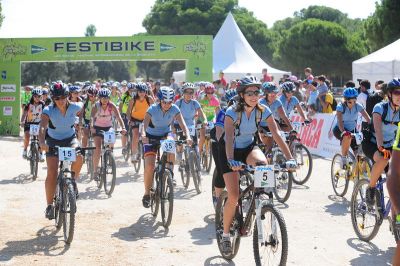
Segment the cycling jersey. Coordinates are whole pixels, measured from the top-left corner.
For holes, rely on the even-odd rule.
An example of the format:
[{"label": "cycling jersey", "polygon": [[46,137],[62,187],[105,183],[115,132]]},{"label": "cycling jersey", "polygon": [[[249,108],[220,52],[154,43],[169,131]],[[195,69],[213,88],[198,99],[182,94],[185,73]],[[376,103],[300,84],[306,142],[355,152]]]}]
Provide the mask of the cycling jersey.
[{"label": "cycling jersey", "polygon": [[22,91],[21,96],[21,103],[24,105],[30,104],[29,103],[32,96],[31,90],[30,92],[24,91]]},{"label": "cycling jersey", "polygon": [[[269,104],[266,98],[262,98],[264,99],[259,100],[259,103],[265,106],[269,107],[274,118],[274,119],[279,120],[280,118],[278,111],[278,108],[282,106],[281,100],[277,99],[271,104]],[[260,124],[260,126],[265,127],[267,127],[267,125],[266,121],[261,121]]]},{"label": "cycling jersey", "polygon": [[127,111],[129,106],[129,103],[132,98],[130,94],[125,93],[122,97],[122,105],[123,103],[122,107],[121,112],[122,110],[122,114],[126,114]]},{"label": "cycling jersey", "polygon": [[[393,144],[396,134],[396,132],[398,128],[398,123],[400,120],[399,111],[394,112],[391,107],[390,104],[387,111],[386,118],[382,117],[382,120],[390,121],[388,122],[390,123],[382,123],[383,146],[383,147],[388,148],[393,146]],[[387,102],[383,102],[376,104],[374,108],[373,109],[373,114],[377,113],[381,115],[383,114],[383,105]],[[372,132],[373,138],[371,138],[371,142],[376,143],[376,141],[375,132]],[[391,124],[390,122],[391,120],[392,122]]]},{"label": "cycling jersey", "polygon": [[180,111],[177,105],[173,104],[172,105],[168,111],[164,113],[161,108],[161,105],[159,103],[153,104],[152,104],[147,111],[147,113],[151,116],[150,123],[145,132],[151,135],[160,137],[167,135],[170,131],[171,133],[171,128],[170,126],[176,116],[176,115],[180,113]]},{"label": "cycling jersey", "polygon": [[178,106],[181,112],[187,126],[193,126],[195,123],[194,119],[197,112],[201,107],[198,101],[194,100],[189,100],[191,101],[187,102],[183,99],[179,99],[175,104]]},{"label": "cycling jersey", "polygon": [[299,100],[294,96],[291,97],[289,101],[288,100],[287,98],[283,93],[279,99],[280,100],[285,111],[287,115],[291,115],[290,114],[295,107],[299,104]]},{"label": "cycling jersey", "polygon": [[399,131],[400,125],[400,121],[398,124],[398,128],[395,139],[394,143],[392,149],[393,147],[393,151],[394,150],[400,151],[400,129]]},{"label": "cycling jersey", "polygon": [[119,102],[120,98],[118,93],[117,92],[115,96],[114,97],[111,93],[110,97],[110,101],[116,105],[117,107],[119,104]]},{"label": "cycling jersey", "polygon": [[199,102],[206,116],[208,122],[209,121],[213,121],[215,117],[215,109],[220,106],[219,100],[213,95],[210,101],[209,99],[208,99],[205,94],[200,96]]},{"label": "cycling jersey", "polygon": [[[236,128],[235,131],[234,148],[245,148],[251,145],[255,141],[254,136],[258,130],[256,122],[256,112],[255,114],[257,108],[254,108],[250,115],[249,119],[244,111],[242,113],[238,131]],[[232,118],[234,123],[238,118],[238,114],[235,110],[236,106],[232,106],[227,109],[225,116]],[[270,109],[263,105],[264,109],[261,114],[261,121],[265,120],[272,114]],[[261,112],[258,109],[257,112]],[[226,135],[225,140],[226,142]]]},{"label": "cycling jersey", "polygon": [[147,110],[150,106],[151,105],[147,102],[149,101],[145,99],[141,100],[137,99],[135,100],[134,101],[134,105],[131,112],[131,118],[135,119],[140,121],[144,119]]},{"label": "cycling jersey", "polygon": [[94,103],[92,103],[92,102],[88,100],[85,104],[84,107],[85,105],[84,112],[84,119],[90,121],[91,117],[91,112],[93,108]]},{"label": "cycling jersey", "polygon": [[45,105],[42,101],[37,104],[28,103],[23,110],[27,112],[27,115],[25,119],[25,123],[39,123],[41,118],[41,114],[42,114],[44,107],[45,109]]},{"label": "cycling jersey", "polygon": [[[336,111],[342,113],[342,119],[344,128],[348,131],[353,131],[356,127],[358,118],[358,114],[364,110],[364,107],[360,104],[356,102],[354,106],[350,109],[345,103],[338,103]],[[338,123],[336,123],[337,127]]]},{"label": "cycling jersey", "polygon": [[216,126],[224,128],[224,123],[226,111],[226,108],[224,108],[220,110],[217,115],[215,125]]},{"label": "cycling jersey", "polygon": [[74,125],[76,121],[76,117],[82,109],[83,105],[81,102],[77,103],[69,102],[65,116],[60,112],[59,108],[52,104],[47,106],[43,109],[43,113],[49,117],[49,124],[47,134],[52,138],[57,140],[61,140],[66,139],[71,137],[75,135],[75,130]]},{"label": "cycling jersey", "polygon": [[96,104],[97,110],[97,114],[96,112],[95,117],[94,126],[104,128],[113,126],[112,125],[112,117],[113,111],[112,106],[110,102],[107,103],[107,106],[105,110],[102,107],[99,101]]}]

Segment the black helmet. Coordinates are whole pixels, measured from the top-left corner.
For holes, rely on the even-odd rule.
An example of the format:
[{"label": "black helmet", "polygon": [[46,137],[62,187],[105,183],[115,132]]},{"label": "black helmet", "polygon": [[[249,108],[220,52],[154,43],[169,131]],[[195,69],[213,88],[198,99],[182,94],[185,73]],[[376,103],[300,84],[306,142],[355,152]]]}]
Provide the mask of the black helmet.
[{"label": "black helmet", "polygon": [[51,96],[53,97],[68,96],[69,92],[69,90],[65,83],[59,82],[58,82],[53,84],[52,83],[51,90]]}]

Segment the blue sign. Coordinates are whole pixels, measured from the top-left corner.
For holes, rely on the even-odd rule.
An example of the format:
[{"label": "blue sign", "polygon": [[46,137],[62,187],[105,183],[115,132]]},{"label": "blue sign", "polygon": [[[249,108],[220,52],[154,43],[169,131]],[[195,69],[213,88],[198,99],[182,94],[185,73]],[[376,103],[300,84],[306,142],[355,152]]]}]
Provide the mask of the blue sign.
[{"label": "blue sign", "polygon": [[162,43],[160,43],[160,52],[163,52],[171,50],[177,48],[174,46]]},{"label": "blue sign", "polygon": [[200,74],[200,68],[199,67],[195,67],[194,70],[194,75],[199,76]]},{"label": "blue sign", "polygon": [[47,48],[40,47],[35,45],[31,45],[31,54],[34,54],[42,52],[47,50]]},{"label": "blue sign", "polygon": [[7,76],[7,71],[3,70],[5,71],[2,71],[1,76],[3,80],[6,80]]}]

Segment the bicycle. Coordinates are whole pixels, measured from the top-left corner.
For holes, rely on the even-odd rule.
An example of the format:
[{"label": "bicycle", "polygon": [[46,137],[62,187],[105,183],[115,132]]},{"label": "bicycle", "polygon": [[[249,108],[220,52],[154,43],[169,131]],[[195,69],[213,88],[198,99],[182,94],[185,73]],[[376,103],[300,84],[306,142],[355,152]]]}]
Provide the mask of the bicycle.
[{"label": "bicycle", "polygon": [[[176,144],[182,144],[187,142],[185,141],[177,141],[169,139],[158,141],[152,141],[145,145],[153,145],[157,147],[157,154],[156,165],[153,174],[153,179],[152,186],[150,190],[150,200],[151,214],[156,218],[161,204],[161,213],[162,223],[165,228],[168,228],[171,223],[172,219],[173,211],[174,191],[173,186],[173,174],[172,170],[166,167],[167,159],[167,154],[171,153],[175,154],[176,150]],[[160,153],[160,148],[162,152],[162,156]]]},{"label": "bicycle", "polygon": [[210,132],[213,127],[214,127],[214,123],[212,122],[208,122],[205,128],[205,141],[203,145],[203,149],[201,154],[200,155],[202,170],[208,173],[210,172],[212,164],[212,149]]},{"label": "bicycle", "polygon": [[309,150],[301,143],[301,139],[297,136],[300,131],[302,125],[307,125],[303,122],[291,122],[294,129],[288,137],[288,142],[290,151],[292,155],[296,161],[298,166],[296,170],[293,175],[293,181],[295,184],[302,185],[308,181],[311,176],[313,167],[313,163],[312,156]]},{"label": "bicycle", "polygon": [[[200,194],[202,191],[202,181],[200,161],[200,156],[198,150],[197,142],[193,142],[192,146],[185,145],[183,151],[183,157],[179,165],[179,169],[183,185],[187,189],[190,182],[190,176],[193,176],[193,181],[197,194]],[[196,135],[195,133],[197,128],[193,127],[189,127],[189,132],[192,137]],[[177,134],[182,133],[182,130],[176,130]]]},{"label": "bicycle", "polygon": [[[143,144],[141,136],[141,133],[143,129],[143,123],[141,122],[131,122],[135,125],[139,125],[138,132],[139,135],[137,153],[137,158],[134,159],[136,159],[133,163],[135,170],[136,174],[137,173],[140,171],[141,165],[141,161],[144,160],[143,148]],[[130,136],[130,140],[128,146],[130,150],[131,148],[132,138],[131,133],[132,135],[132,127],[130,124],[129,128],[130,128],[129,134]]]},{"label": "bicycle", "polygon": [[115,131],[112,129],[108,131],[101,131],[99,132],[103,137],[101,149],[100,165],[100,169],[95,177],[96,182],[99,189],[103,186],[106,194],[110,197],[114,191],[116,179],[116,166],[115,159],[113,153],[113,149],[112,145],[116,142],[116,135],[120,133]]},{"label": "bicycle", "polygon": [[30,172],[32,176],[33,181],[37,180],[38,174],[38,166],[40,159],[40,152],[38,136],[39,134],[39,125],[37,124],[30,124],[30,143],[29,150],[27,153],[27,159],[29,160],[30,164]]},{"label": "bicycle", "polygon": [[331,181],[333,189],[336,195],[342,197],[347,193],[350,179],[355,183],[359,180],[363,178],[370,179],[371,175],[372,163],[361,151],[359,153],[360,146],[363,139],[363,134],[360,132],[356,133],[352,133],[351,135],[356,141],[356,146],[353,147],[354,154],[349,150],[349,157],[350,159],[347,164],[343,169],[342,164],[342,154],[335,154],[332,160],[331,169]]},{"label": "bicycle", "polygon": [[372,240],[377,234],[384,219],[389,219],[389,228],[394,236],[396,243],[400,238],[400,229],[395,224],[395,220],[389,215],[391,211],[391,202],[389,198],[385,205],[385,198],[383,186],[387,179],[380,177],[377,183],[377,189],[375,197],[376,199],[374,206],[369,206],[366,202],[366,190],[369,185],[369,179],[362,179],[357,182],[354,189],[351,200],[351,216],[353,228],[358,238],[363,241],[368,242]]},{"label": "bicycle", "polygon": [[236,255],[240,245],[241,237],[244,237],[253,235],[253,252],[256,265],[259,265],[271,262],[271,258],[263,255],[276,255],[278,262],[273,264],[286,265],[288,250],[288,238],[286,225],[282,214],[273,204],[273,192],[277,176],[280,171],[286,171],[284,165],[275,164],[273,165],[260,166],[252,167],[245,164],[240,180],[240,193],[236,211],[230,229],[230,234],[232,237],[232,254],[223,254],[222,247],[223,220],[224,206],[228,196],[226,190],[221,194],[216,207],[216,213],[215,222],[217,242],[221,254],[225,259],[232,260]]},{"label": "bicycle", "polygon": [[122,154],[125,161],[126,162],[128,161],[131,156],[132,152],[131,150],[132,142],[132,126],[129,122],[129,125],[126,138],[127,140],[126,146],[122,148]]},{"label": "bicycle", "polygon": [[57,147],[53,148],[49,148],[54,150],[59,159],[59,172],[57,178],[57,184],[53,202],[55,213],[55,224],[57,231],[63,226],[63,231],[64,241],[68,244],[72,243],[75,228],[76,200],[76,185],[71,167],[72,163],[76,160],[76,156],[79,154],[83,155],[85,151],[95,149],[95,147],[80,148],[80,147],[75,148],[67,147]]},{"label": "bicycle", "polygon": [[[87,174],[89,178],[90,182],[91,181],[94,179],[94,175],[93,158],[93,152],[92,150],[88,150],[85,154],[85,160],[87,167]],[[94,144],[92,135],[90,129],[89,131],[88,146],[92,148]]]}]

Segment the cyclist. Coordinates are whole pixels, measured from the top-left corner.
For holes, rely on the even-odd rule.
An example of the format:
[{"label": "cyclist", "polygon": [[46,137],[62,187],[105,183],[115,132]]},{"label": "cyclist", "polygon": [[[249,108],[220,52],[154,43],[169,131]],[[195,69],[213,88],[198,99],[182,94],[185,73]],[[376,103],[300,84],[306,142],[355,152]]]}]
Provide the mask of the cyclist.
[{"label": "cyclist", "polygon": [[42,100],[45,104],[45,106],[46,106],[50,105],[52,101],[51,100],[51,99],[48,94],[49,94],[49,92],[48,88],[44,87],[46,88],[42,88],[43,97]]},{"label": "cyclist", "polygon": [[114,115],[118,121],[122,129],[121,133],[125,135],[126,131],[125,126],[120,114],[116,106],[110,101],[111,91],[105,87],[98,92],[99,101],[93,106],[91,113],[91,126],[90,124],[91,131],[94,136],[94,143],[96,147],[93,156],[93,169],[95,174],[95,178],[99,178],[97,170],[100,158],[102,138],[104,138],[100,131],[109,131],[112,126],[112,116]]},{"label": "cyclist", "polygon": [[[297,108],[296,109],[304,121],[307,123],[308,120],[306,118],[303,110],[301,106],[299,101],[293,94],[296,90],[295,84],[292,82],[289,81],[285,82],[280,85],[283,93],[282,94],[279,99],[283,106],[286,114],[289,118],[291,113],[295,108]],[[291,127],[290,124],[283,124],[282,122],[281,126],[282,130],[287,131],[289,131]]]},{"label": "cyclist", "polygon": [[82,143],[82,147],[87,147],[88,145],[90,127],[91,113],[92,109],[96,102],[97,98],[96,99],[98,90],[92,85],[86,87],[87,94],[87,98],[84,103],[83,106],[83,111],[81,115],[81,118],[83,118],[83,132]]},{"label": "cyclist", "polygon": [[115,106],[119,106],[120,98],[119,84],[117,82],[113,82],[115,83],[112,83],[111,90],[110,100]]},{"label": "cyclist", "polygon": [[[259,121],[266,121],[272,134],[274,139],[280,147],[287,160],[287,167],[292,170],[296,168],[296,162],[292,157],[288,147],[280,136],[278,132],[277,126],[269,108],[258,103],[260,92],[261,83],[253,76],[246,76],[240,80],[237,90],[239,97],[237,103],[227,109],[224,122],[225,132],[225,152],[220,153],[221,166],[226,187],[228,194],[228,198],[224,208],[223,218],[223,224],[224,228],[222,236],[222,245],[223,253],[230,255],[232,251],[229,232],[231,223],[234,215],[239,195],[239,171],[242,167],[243,163],[255,166],[259,162],[268,164],[266,157],[256,144],[256,136],[258,133],[258,127]],[[224,149],[222,144],[220,148]]]},{"label": "cyclist", "polygon": [[[215,118],[216,114],[220,111],[220,103],[216,96],[214,95],[215,91],[215,88],[213,84],[208,82],[209,83],[204,84],[204,94],[200,94],[199,101],[203,111],[206,115],[207,121],[201,121],[202,116],[199,121],[201,123],[205,123],[208,121],[212,122]],[[205,140],[205,127],[202,127],[200,130],[199,151],[202,155],[202,151]]]},{"label": "cyclist", "polygon": [[[279,89],[274,82],[264,82],[262,85],[264,92],[265,97],[259,100],[259,103],[266,106],[270,109],[275,120],[278,125],[284,126],[289,125],[289,129],[291,130],[293,129],[290,122],[289,118],[287,116],[282,104],[277,97],[278,92],[279,94]],[[272,147],[273,143],[273,139],[271,137],[267,137],[266,134],[262,134],[261,140],[266,146],[266,151],[269,151]],[[259,126],[263,133],[270,132],[266,121],[262,121]],[[278,123],[280,118],[283,123]]]},{"label": "cyclist", "polygon": [[[24,129],[23,157],[25,159],[27,159],[27,148],[29,144],[30,138],[30,125],[33,124],[39,125],[40,121],[43,110],[45,106],[44,102],[42,100],[42,91],[39,87],[32,90],[30,102],[25,106],[23,114],[21,118],[21,125]],[[44,162],[44,155],[41,151],[40,156],[40,161]]]},{"label": "cyclist", "polygon": [[[39,142],[42,151],[46,151],[47,163],[47,175],[45,185],[47,207],[45,213],[46,218],[50,219],[54,219],[54,209],[52,203],[56,187],[58,171],[58,159],[55,147],[78,147],[79,145],[74,128],[76,117],[82,109],[82,103],[74,103],[69,101],[68,98],[69,91],[67,86],[60,82],[56,82],[51,87],[51,95],[53,103],[44,108],[40,123]],[[79,176],[83,161],[81,156],[77,156],[75,161],[72,165],[72,175],[74,179],[73,183],[75,188],[75,191],[78,192],[75,181]]]},{"label": "cyclist", "polygon": [[362,144],[363,151],[367,157],[374,161],[371,171],[371,178],[369,186],[366,192],[366,201],[368,205],[374,205],[375,201],[376,183],[379,177],[386,167],[389,161],[391,155],[391,151],[400,119],[399,111],[400,103],[400,81],[397,79],[393,79],[388,83],[387,88],[388,92],[387,94],[389,101],[376,104],[373,110],[373,115],[371,125],[371,137],[364,140]]},{"label": "cyclist", "polygon": [[368,123],[370,123],[370,118],[363,106],[357,102],[358,91],[354,88],[346,88],[343,92],[344,102],[338,103],[336,111],[337,119],[337,123],[333,129],[333,133],[335,137],[339,140],[341,144],[342,164],[342,168],[345,168],[348,162],[348,152],[351,145],[353,150],[357,147],[354,137],[352,139],[351,132],[356,133],[357,131],[356,127],[359,113],[363,116]]},{"label": "cyclist", "polygon": [[79,86],[73,85],[74,86],[69,86],[69,101],[72,102],[83,102],[82,98],[80,97],[81,89]]},{"label": "cyclist", "polygon": [[[135,89],[136,84],[130,81],[127,85],[127,91],[122,95],[121,100],[119,106],[119,111],[124,122],[125,127],[127,130],[128,126],[128,118],[127,113],[130,101],[133,97],[134,97],[136,88]],[[126,147],[127,143],[127,139],[126,135],[122,135],[121,137],[122,147],[122,153],[125,154],[126,150],[130,147]]]},{"label": "cyclist", "polygon": [[[162,85],[158,91],[157,95],[159,102],[152,105],[150,107],[147,111],[143,122],[144,128],[142,135],[142,140],[144,144],[144,154],[145,158],[144,171],[144,195],[142,199],[143,206],[146,208],[150,208],[150,190],[152,183],[153,173],[155,166],[155,157],[157,153],[156,147],[151,144],[147,144],[152,141],[157,141],[166,138],[171,131],[171,125],[176,119],[184,132],[184,134],[187,138],[187,144],[191,145],[192,141],[187,127],[178,106],[172,103],[175,95],[174,89]],[[172,170],[173,167],[174,155],[170,154],[168,157],[168,162],[167,167]]]},{"label": "cyclist", "polygon": [[135,85],[136,93],[133,98],[129,101],[129,105],[127,113],[131,124],[132,126],[132,132],[128,134],[132,134],[132,142],[131,147],[126,147],[131,149],[132,153],[131,158],[132,163],[139,160],[138,155],[138,151],[139,133],[140,135],[139,128],[140,124],[142,123],[145,116],[146,112],[150,106],[154,103],[154,99],[147,94],[149,89],[145,83],[140,82]]}]

